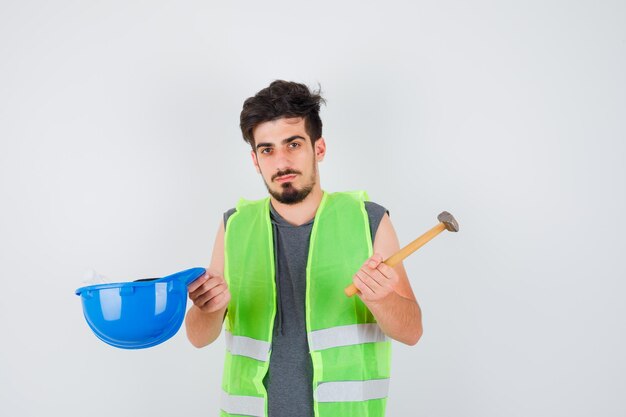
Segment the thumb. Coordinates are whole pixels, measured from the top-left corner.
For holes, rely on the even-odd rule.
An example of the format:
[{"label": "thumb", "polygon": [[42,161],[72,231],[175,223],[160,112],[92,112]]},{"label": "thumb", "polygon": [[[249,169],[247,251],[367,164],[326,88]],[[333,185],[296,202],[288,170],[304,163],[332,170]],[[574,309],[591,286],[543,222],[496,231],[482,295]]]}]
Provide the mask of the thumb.
[{"label": "thumb", "polygon": [[368,266],[373,269],[377,268],[379,264],[383,261],[382,256],[378,253],[376,253],[372,255],[368,261]]}]

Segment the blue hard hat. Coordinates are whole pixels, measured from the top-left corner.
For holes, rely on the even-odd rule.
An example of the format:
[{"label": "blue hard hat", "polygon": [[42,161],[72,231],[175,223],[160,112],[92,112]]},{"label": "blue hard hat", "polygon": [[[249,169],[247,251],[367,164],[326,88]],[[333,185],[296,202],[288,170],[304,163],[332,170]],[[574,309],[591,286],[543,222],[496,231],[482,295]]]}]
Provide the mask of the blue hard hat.
[{"label": "blue hard hat", "polygon": [[205,268],[192,268],[162,278],[130,282],[93,285],[79,288],[75,293],[81,297],[84,315],[88,324],[97,337],[111,346],[127,349],[136,349],[152,347],[169,339],[178,331],[184,319],[187,301],[187,286],[205,273]]}]

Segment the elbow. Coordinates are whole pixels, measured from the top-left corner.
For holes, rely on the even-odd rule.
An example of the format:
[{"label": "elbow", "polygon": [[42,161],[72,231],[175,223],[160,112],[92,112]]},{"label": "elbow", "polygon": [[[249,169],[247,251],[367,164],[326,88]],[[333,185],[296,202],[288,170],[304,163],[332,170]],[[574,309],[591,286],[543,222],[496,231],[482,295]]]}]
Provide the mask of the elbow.
[{"label": "elbow", "polygon": [[418,329],[410,334],[408,339],[405,342],[407,345],[412,346],[416,345],[421,338],[423,333],[423,330],[421,326]]},{"label": "elbow", "polygon": [[202,348],[214,341],[210,339],[210,336],[208,337],[200,332],[191,320],[189,320],[188,316],[185,321],[185,325],[186,335],[189,342],[196,348]]},{"label": "elbow", "polygon": [[205,347],[209,345],[215,341],[219,335],[219,333],[215,334],[216,335],[210,334],[204,334],[191,332],[188,328],[187,334],[187,338],[194,347],[199,349]]},{"label": "elbow", "polygon": [[199,349],[204,347],[210,344],[190,337],[187,338],[194,347]]}]

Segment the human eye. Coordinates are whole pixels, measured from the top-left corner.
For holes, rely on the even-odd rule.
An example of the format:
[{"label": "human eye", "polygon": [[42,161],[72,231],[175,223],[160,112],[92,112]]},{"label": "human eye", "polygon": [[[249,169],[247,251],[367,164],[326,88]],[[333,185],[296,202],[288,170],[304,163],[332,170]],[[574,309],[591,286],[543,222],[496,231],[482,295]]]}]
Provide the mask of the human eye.
[{"label": "human eye", "polygon": [[301,146],[299,142],[297,142],[293,141],[295,142],[290,142],[288,145],[289,148],[291,149],[295,149]]},{"label": "human eye", "polygon": [[271,147],[263,147],[265,148],[261,148],[259,152],[262,154],[267,155],[271,153],[272,149]]}]

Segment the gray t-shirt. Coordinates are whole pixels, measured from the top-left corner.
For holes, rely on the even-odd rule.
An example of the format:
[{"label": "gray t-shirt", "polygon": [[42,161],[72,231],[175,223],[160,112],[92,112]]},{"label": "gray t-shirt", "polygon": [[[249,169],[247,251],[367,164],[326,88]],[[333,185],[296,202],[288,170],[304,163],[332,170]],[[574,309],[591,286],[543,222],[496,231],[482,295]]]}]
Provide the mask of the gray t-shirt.
[{"label": "gray t-shirt", "polygon": [[[268,392],[268,417],[313,417],[312,366],[307,340],[305,318],[306,269],[310,236],[314,220],[299,226],[291,225],[279,215],[270,204],[271,219],[273,227],[275,253],[276,259],[277,309],[274,325],[269,371],[264,380],[264,384]],[[373,241],[383,215],[387,212],[385,208],[373,202],[364,202],[369,220],[371,236]],[[236,209],[231,209],[224,214],[224,225]]]}]

